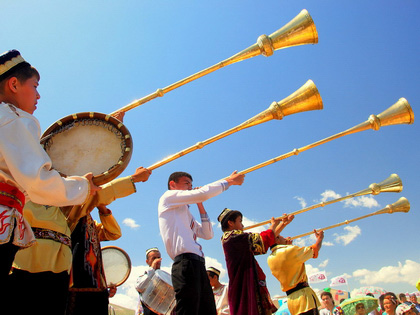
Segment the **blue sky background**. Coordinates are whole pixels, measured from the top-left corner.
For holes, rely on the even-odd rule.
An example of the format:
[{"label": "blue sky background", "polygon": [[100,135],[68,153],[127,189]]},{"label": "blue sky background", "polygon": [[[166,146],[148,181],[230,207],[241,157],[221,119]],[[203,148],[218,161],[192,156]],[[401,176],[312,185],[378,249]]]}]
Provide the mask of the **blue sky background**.
[{"label": "blue sky background", "polygon": [[[224,1],[17,1],[2,1],[2,19],[0,23],[1,50],[18,49],[41,73],[40,87],[41,99],[35,114],[44,130],[58,119],[73,113],[88,111],[110,113],[131,102],[221,61],[254,44],[260,34],[271,34],[291,20],[304,8],[312,15],[319,34],[319,44],[277,50],[272,57],[258,56],[221,69],[128,112],[124,121],[134,139],[134,152],[130,163],[123,175],[132,174],[137,166],[149,166],[163,158],[233,127],[266,109],[272,103],[288,96],[310,79],[314,81],[323,99],[324,109],[287,116],[281,121],[271,121],[236,133],[155,170],[147,183],[138,183],[136,194],[115,202],[110,206],[122,227],[123,235],[120,240],[104,244],[118,246],[129,252],[133,265],[132,276],[119,290],[112,302],[134,308],[138,297],[132,285],[145,267],[145,249],[155,246],[161,248],[165,268],[171,265],[158,232],[157,203],[170,173],[181,170],[192,173],[196,187],[223,178],[235,170],[241,170],[340,132],[366,121],[371,114],[379,114],[404,96],[417,114],[419,102],[419,1],[390,1],[386,0],[358,1]],[[244,185],[232,187],[225,193],[206,202],[205,206],[213,222],[224,207],[241,210],[248,220],[258,222],[300,209],[303,203],[310,205],[320,202],[327,191],[341,195],[357,192],[396,173],[401,177],[405,188],[401,194],[390,193],[354,200],[356,205],[339,203],[299,215],[283,234],[292,236],[374,212],[404,196],[411,202],[411,212],[380,215],[325,232],[325,243],[317,260],[308,261],[308,272],[325,270],[329,278],[346,274],[350,285],[336,288],[352,290],[365,285],[376,285],[396,293],[416,291],[414,284],[420,277],[420,251],[418,247],[419,201],[419,128],[416,122],[412,125],[387,126],[378,131],[368,130],[338,139],[247,175]],[[222,233],[216,223],[214,239],[201,241],[208,263],[223,269],[222,282],[228,282],[220,239]],[[266,273],[271,295],[283,295],[278,282],[270,273],[264,255],[257,259]],[[326,282],[312,285],[320,290],[330,284]],[[312,240],[304,239],[297,244],[309,244]]]}]

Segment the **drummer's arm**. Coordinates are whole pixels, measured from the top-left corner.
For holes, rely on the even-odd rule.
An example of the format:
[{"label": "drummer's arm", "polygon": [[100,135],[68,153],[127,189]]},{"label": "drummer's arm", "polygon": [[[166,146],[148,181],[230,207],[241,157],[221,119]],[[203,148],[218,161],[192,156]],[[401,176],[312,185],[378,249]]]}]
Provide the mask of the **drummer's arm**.
[{"label": "drummer's arm", "polygon": [[155,270],[151,268],[149,270],[142,275],[138,277],[136,284],[136,289],[139,293],[143,293],[145,290],[147,286],[147,282],[151,279],[154,274]]},{"label": "drummer's arm", "polygon": [[97,204],[102,204],[107,205],[113,202],[114,200],[128,196],[136,192],[136,188],[135,183],[139,182],[143,182],[147,181],[151,173],[147,168],[142,167],[138,167],[133,175],[112,180],[112,181],[102,186],[102,190],[97,193]]},{"label": "drummer's arm", "polygon": [[98,206],[101,223],[96,223],[96,228],[98,235],[99,241],[116,240],[120,238],[122,234],[121,229],[115,218],[114,218],[110,209],[103,205]]}]

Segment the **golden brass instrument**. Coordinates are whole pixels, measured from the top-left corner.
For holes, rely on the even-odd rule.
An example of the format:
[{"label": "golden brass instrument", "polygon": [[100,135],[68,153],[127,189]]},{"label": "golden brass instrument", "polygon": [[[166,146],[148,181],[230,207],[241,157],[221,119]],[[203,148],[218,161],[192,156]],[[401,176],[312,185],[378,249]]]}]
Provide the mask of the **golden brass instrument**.
[{"label": "golden brass instrument", "polygon": [[289,96],[278,102],[273,102],[267,109],[239,125],[206,140],[199,142],[192,146],[170,156],[148,167],[149,170],[153,170],[170,162],[178,158],[194,151],[236,132],[274,119],[281,120],[285,116],[306,111],[315,110],[319,110],[323,108],[322,99],[315,85],[312,80],[308,80],[303,86]]},{"label": "golden brass instrument", "polygon": [[[410,204],[408,200],[404,197],[401,197],[399,200],[392,204],[388,205],[384,208],[375,212],[356,218],[355,219],[347,220],[343,222],[323,228],[317,229],[318,233],[319,231],[323,231],[337,227],[357,221],[366,218],[376,215],[388,213],[402,212],[406,213],[409,212],[410,208]],[[311,232],[305,233],[291,238],[292,240],[306,236],[310,235],[310,234],[314,233],[313,231]]]},{"label": "golden brass instrument", "polygon": [[[401,192],[403,188],[402,182],[400,178],[397,174],[391,174],[388,178],[379,183],[373,183],[367,188],[358,192],[328,201],[319,203],[288,214],[289,215],[295,215],[303,213],[308,211],[314,209],[328,205],[348,199],[361,196],[370,194],[377,195],[382,192]],[[267,220],[244,228],[246,230],[261,226],[270,223],[271,220]],[[282,216],[275,219],[283,219],[285,216]]]},{"label": "golden brass instrument", "polygon": [[412,124],[414,121],[414,114],[410,105],[405,98],[400,98],[398,101],[386,110],[377,115],[371,115],[368,120],[347,130],[324,139],[292,151],[269,160],[249,168],[240,172],[242,174],[246,174],[253,171],[287,158],[298,154],[305,151],[343,136],[366,130],[371,129],[378,130],[383,126],[402,124]]},{"label": "golden brass instrument", "polygon": [[262,54],[267,57],[272,55],[275,50],[306,44],[316,44],[318,41],[318,34],[314,23],[307,10],[302,10],[297,16],[284,26],[275,32],[268,36],[264,35],[259,36],[255,44],[229,58],[222,61],[210,67],[196,73],[170,85],[164,88],[159,89],[152,93],[140,99],[136,100],[125,106],[111,113],[110,115],[120,112],[126,112],[147,102],[163,95],[177,88],[215,71],[221,68],[234,63],[257,56]]}]

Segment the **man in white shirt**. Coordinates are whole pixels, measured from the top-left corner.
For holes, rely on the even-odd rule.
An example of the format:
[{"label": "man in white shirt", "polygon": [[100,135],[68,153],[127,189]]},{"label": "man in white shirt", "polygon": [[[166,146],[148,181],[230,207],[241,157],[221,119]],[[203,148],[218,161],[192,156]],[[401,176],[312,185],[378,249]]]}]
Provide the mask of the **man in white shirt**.
[{"label": "man in white shirt", "polygon": [[[159,200],[158,211],[160,232],[168,254],[174,261],[172,268],[172,282],[177,302],[176,309],[176,315],[184,314],[191,315],[198,314],[202,315],[209,314],[216,315],[216,309],[212,289],[210,285],[205,266],[204,254],[201,245],[196,241],[197,237],[204,239],[211,239],[213,235],[212,225],[202,203],[208,199],[218,195],[226,190],[232,185],[242,185],[245,175],[239,174],[235,171],[229,177],[192,190],[192,176],[184,172],[176,172],[170,175],[168,182],[168,189]],[[195,220],[189,209],[189,204],[197,204],[201,219],[201,224]]]},{"label": "man in white shirt", "polygon": [[[146,253],[146,263],[148,264],[149,268],[144,274],[139,277],[137,281],[136,288],[140,295],[146,290],[148,283],[153,276],[155,272],[155,270],[160,269],[162,259],[159,249],[155,247],[147,250]],[[148,308],[141,298],[140,300],[143,310],[143,315],[158,315]]]}]

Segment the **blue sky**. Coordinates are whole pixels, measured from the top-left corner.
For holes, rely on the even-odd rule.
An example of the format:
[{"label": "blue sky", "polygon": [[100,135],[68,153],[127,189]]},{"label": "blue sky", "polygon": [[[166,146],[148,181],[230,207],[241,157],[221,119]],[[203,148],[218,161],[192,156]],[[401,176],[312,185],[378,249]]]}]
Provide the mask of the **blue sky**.
[{"label": "blue sky", "polygon": [[[135,100],[221,61],[254,44],[261,34],[271,34],[291,20],[303,9],[307,9],[313,18],[319,34],[319,43],[280,50],[270,57],[258,56],[221,69],[128,112],[124,122],[134,138],[134,151],[129,165],[122,175],[132,174],[137,166],[149,166],[163,158],[233,127],[266,109],[272,103],[288,96],[310,79],[316,84],[323,100],[324,109],[287,116],[282,121],[272,121],[238,132],[155,170],[148,182],[137,184],[138,192],[110,205],[122,228],[123,235],[120,240],[104,244],[118,246],[129,252],[133,265],[132,277],[119,290],[112,302],[133,308],[138,298],[132,286],[136,278],[144,269],[145,249],[156,246],[162,249],[164,267],[171,265],[158,232],[157,203],[170,173],[181,170],[192,173],[196,187],[223,178],[235,170],[241,170],[343,131],[367,120],[370,114],[379,114],[404,96],[417,114],[419,101],[419,1],[298,1],[159,1],[21,1],[3,2],[0,34],[2,50],[16,49],[41,72],[39,108],[35,114],[44,130],[58,119],[73,113],[88,111],[110,113]],[[377,131],[368,130],[341,138],[248,174],[243,186],[230,188],[227,192],[204,203],[213,223],[224,207],[241,210],[248,220],[258,222],[320,202],[327,195],[354,193],[397,173],[405,186],[401,194],[387,193],[354,200],[353,204],[339,203],[302,214],[284,231],[284,235],[296,235],[379,210],[403,196],[411,202],[411,212],[380,215],[325,232],[325,243],[317,260],[308,261],[308,272],[325,270],[329,278],[344,274],[348,276],[350,290],[366,285],[377,285],[395,293],[415,291],[414,283],[420,278],[420,251],[417,245],[419,190],[419,128],[417,121],[412,125],[386,126]],[[215,237],[209,241],[201,241],[208,263],[225,269],[220,228],[215,224]],[[271,275],[266,263],[266,255],[257,259],[266,273],[271,295],[283,295],[276,279]],[[330,283],[320,283],[312,286],[321,289]],[[298,244],[307,244],[311,240],[303,239]],[[224,271],[222,281],[228,280]]]}]

